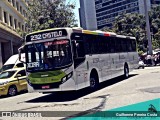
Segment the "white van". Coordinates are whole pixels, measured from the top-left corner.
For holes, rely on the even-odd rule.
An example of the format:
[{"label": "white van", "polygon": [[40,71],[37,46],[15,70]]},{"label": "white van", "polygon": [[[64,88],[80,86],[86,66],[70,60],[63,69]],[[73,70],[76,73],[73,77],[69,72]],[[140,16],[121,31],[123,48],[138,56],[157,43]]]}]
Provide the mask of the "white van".
[{"label": "white van", "polygon": [[[25,67],[25,64],[19,61],[19,55],[17,54],[13,55],[5,62],[5,63],[0,70],[0,72],[10,69],[15,68]],[[25,61],[25,54],[20,55],[22,56],[23,61]]]}]

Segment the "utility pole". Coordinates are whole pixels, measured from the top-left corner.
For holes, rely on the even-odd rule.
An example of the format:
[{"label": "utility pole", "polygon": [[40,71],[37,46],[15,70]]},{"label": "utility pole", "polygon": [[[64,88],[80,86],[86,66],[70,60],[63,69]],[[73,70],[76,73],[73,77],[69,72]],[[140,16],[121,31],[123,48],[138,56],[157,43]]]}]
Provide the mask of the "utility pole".
[{"label": "utility pole", "polygon": [[150,28],[149,19],[147,6],[147,2],[146,1],[148,0],[144,0],[144,8],[145,12],[146,26],[146,30],[147,28],[146,33],[147,31],[148,45],[149,55],[152,55],[152,44],[151,37]]}]

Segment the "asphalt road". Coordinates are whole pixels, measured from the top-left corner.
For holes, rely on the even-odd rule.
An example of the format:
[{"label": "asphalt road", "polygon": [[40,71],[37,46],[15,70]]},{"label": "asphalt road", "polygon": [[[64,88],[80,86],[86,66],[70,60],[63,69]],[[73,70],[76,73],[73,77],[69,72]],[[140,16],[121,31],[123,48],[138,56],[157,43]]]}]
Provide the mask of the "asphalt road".
[{"label": "asphalt road", "polygon": [[[23,93],[13,97],[1,97],[0,100],[0,111],[54,111],[54,113],[48,112],[44,112],[43,115],[50,116],[50,115],[55,116],[60,116],[58,117],[53,117],[55,118],[47,117],[42,118],[34,117],[34,120],[35,119],[39,120],[48,119],[48,120],[53,119],[60,119],[64,117],[75,115],[79,115],[78,116],[96,112],[96,111],[100,111],[107,110],[136,103],[153,99],[160,98],[160,66],[155,66],[157,67],[148,67],[144,69],[141,69],[135,70],[130,73],[130,77],[128,79],[124,79],[121,77],[115,78],[101,84],[99,90],[92,92],[91,93],[88,89],[84,89],[77,92],[66,92],[64,93],[60,92],[51,94],[33,93]],[[1,119],[15,119],[13,120],[22,119],[33,119],[33,118],[24,118],[17,117],[15,118],[0,118]],[[60,111],[64,111],[64,112],[60,112]]]}]

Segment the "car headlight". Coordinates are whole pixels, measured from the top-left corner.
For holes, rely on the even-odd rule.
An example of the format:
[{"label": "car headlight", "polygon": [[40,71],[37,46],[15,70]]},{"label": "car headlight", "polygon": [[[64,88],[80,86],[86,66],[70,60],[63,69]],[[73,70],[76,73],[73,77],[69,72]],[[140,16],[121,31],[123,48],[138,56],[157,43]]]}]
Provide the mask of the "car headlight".
[{"label": "car headlight", "polygon": [[5,82],[0,82],[0,85],[5,85],[9,82],[7,81]]}]

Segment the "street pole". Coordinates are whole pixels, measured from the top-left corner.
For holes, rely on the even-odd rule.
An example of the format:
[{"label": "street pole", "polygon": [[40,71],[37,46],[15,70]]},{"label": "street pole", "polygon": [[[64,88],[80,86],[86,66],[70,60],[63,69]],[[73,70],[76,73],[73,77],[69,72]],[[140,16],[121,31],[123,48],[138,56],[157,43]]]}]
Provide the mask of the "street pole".
[{"label": "street pole", "polygon": [[144,8],[145,12],[146,26],[147,31],[146,29],[147,32],[148,44],[149,51],[149,55],[152,55],[152,44],[151,37],[150,28],[149,19],[147,6],[147,2],[146,1],[148,0],[144,0]]}]

